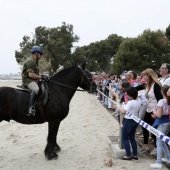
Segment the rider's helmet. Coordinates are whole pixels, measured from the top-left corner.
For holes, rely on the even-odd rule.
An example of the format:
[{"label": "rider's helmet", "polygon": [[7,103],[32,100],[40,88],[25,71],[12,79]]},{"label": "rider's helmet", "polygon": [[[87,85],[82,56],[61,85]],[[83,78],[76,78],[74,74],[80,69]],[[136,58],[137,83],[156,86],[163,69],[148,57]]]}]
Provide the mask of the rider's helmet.
[{"label": "rider's helmet", "polygon": [[44,55],[44,53],[40,46],[33,46],[31,50],[31,53],[34,54],[36,52],[41,53],[39,54]]}]

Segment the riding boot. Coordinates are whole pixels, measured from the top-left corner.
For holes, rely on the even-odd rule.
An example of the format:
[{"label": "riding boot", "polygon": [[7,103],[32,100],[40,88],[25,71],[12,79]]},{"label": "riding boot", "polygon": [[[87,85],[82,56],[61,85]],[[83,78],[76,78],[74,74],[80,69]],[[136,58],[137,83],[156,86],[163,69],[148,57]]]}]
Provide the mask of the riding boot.
[{"label": "riding boot", "polygon": [[35,91],[31,91],[29,102],[29,107],[28,111],[27,116],[35,116],[35,109],[34,105],[36,97],[36,95]]}]

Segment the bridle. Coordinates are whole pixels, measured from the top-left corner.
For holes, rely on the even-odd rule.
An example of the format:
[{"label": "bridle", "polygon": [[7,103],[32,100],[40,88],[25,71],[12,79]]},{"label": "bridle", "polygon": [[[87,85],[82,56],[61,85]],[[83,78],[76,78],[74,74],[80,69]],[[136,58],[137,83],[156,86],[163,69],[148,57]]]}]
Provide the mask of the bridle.
[{"label": "bridle", "polygon": [[84,77],[86,77],[90,83],[90,86],[87,88],[85,89],[89,89],[89,87],[90,87],[92,82],[91,78],[88,77],[85,71],[86,70],[83,70],[81,66],[78,66],[82,72],[83,74],[81,81],[79,86],[81,86],[82,83],[84,79]]},{"label": "bridle", "polygon": [[48,81],[52,82],[53,83],[57,84],[64,87],[72,89],[78,91],[88,91],[89,87],[90,89],[91,83],[92,83],[91,78],[88,77],[85,71],[86,70],[83,70],[81,66],[78,66],[78,67],[82,72],[82,76],[81,81],[79,85],[80,87],[83,81],[85,76],[88,80],[89,80],[90,84],[85,90],[83,90],[72,87],[69,86],[55,81],[49,79]]}]

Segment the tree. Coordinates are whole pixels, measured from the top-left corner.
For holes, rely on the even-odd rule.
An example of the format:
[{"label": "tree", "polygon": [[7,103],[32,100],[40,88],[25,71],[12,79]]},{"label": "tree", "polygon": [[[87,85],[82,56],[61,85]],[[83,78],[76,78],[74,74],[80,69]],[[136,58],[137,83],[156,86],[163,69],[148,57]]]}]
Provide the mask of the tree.
[{"label": "tree", "polygon": [[119,74],[124,70],[133,70],[139,72],[140,72],[147,68],[151,68],[155,70],[155,71],[159,69],[160,65],[165,62],[169,63],[170,61],[170,55],[169,40],[166,38],[165,33],[159,30],[155,31],[152,31],[148,29],[149,30],[144,30],[144,32],[136,38],[128,38],[123,41],[119,47],[118,52],[117,50],[116,56],[113,62],[113,64],[111,70],[114,73]]},{"label": "tree", "polygon": [[121,74],[123,70],[131,70],[138,71],[139,62],[140,64],[142,61],[140,56],[136,47],[136,39],[128,38],[127,38],[120,44],[119,48],[113,63],[111,71],[115,74]]},{"label": "tree", "polygon": [[32,41],[30,36],[24,36],[22,42],[20,44],[20,51],[15,50],[17,51],[15,51],[15,56],[16,60],[19,64],[23,64],[23,61],[25,61],[25,59],[29,57],[30,53],[30,49],[31,49],[34,43],[34,41],[33,39]]},{"label": "tree", "polygon": [[73,44],[74,42],[78,42],[79,38],[78,36],[74,34],[72,25],[67,24],[64,22],[60,27],[52,28],[48,28],[40,26],[35,29],[35,34],[31,37],[25,35],[20,45],[20,50],[15,50],[15,55],[16,59],[19,64],[23,64],[23,61],[30,56],[30,51],[31,47],[35,45],[39,45],[44,49],[45,55],[41,61],[41,72],[48,71],[50,75],[53,75],[62,64],[65,68],[74,65],[80,64],[87,60],[88,63],[87,68],[92,71],[101,71],[114,73],[119,74],[124,70],[133,70],[139,72],[149,67],[155,70],[159,68],[161,63],[170,63],[170,38],[170,25],[166,28],[166,32],[160,31],[162,30],[152,31],[149,29],[144,30],[143,33],[135,38],[124,38],[115,34],[109,35],[106,39],[99,41],[91,43],[87,46],[77,47],[74,52],[72,52]]},{"label": "tree", "polygon": [[42,64],[41,70],[44,71],[48,71],[50,75],[54,74],[60,66],[61,65],[65,65],[65,63],[69,64],[69,58],[71,54],[71,49],[73,46],[73,42],[77,42],[79,39],[77,35],[74,35],[73,30],[73,26],[65,23],[64,24],[63,22],[61,27],[54,28],[50,28],[42,27],[40,26],[35,29],[35,33],[32,38],[29,36],[25,36],[24,35],[23,40],[20,44],[20,50],[16,51],[15,50],[15,55],[16,59],[19,64],[23,64],[23,61],[30,56],[30,50],[34,45],[38,45],[42,47],[45,53],[44,59],[40,62],[42,62],[41,66]]},{"label": "tree", "polygon": [[48,43],[47,47],[48,55],[51,61],[51,70],[49,71],[56,72],[59,66],[64,64],[65,61],[69,60],[69,58],[71,54],[71,49],[73,46],[73,42],[77,42],[79,38],[75,35],[75,37],[73,31],[73,26],[71,25],[66,25],[64,22],[63,25],[60,27],[51,29],[50,31],[49,40],[48,38]]},{"label": "tree", "polygon": [[103,71],[107,72],[110,70],[111,62],[111,61],[114,57],[118,49],[120,44],[123,40],[123,38],[122,37],[115,34],[113,34],[104,40],[99,41],[91,43],[87,46],[80,47],[76,49],[74,53],[73,53],[75,61],[78,61],[78,56],[76,55],[74,55],[79,53],[79,57],[80,57],[82,61],[83,59],[88,61],[88,69],[94,71]]},{"label": "tree", "polygon": [[166,29],[166,30],[165,34],[169,41],[170,39],[170,23],[169,25]]},{"label": "tree", "polygon": [[154,48],[150,56],[152,56],[152,61],[154,62],[153,67],[153,69],[158,70],[161,64],[161,63],[170,62],[170,47],[169,49],[170,42],[165,35],[167,34],[160,30],[154,31],[152,31],[148,29],[149,30],[145,30],[141,36],[142,37],[146,40],[145,41],[149,43],[149,45],[153,47]]}]

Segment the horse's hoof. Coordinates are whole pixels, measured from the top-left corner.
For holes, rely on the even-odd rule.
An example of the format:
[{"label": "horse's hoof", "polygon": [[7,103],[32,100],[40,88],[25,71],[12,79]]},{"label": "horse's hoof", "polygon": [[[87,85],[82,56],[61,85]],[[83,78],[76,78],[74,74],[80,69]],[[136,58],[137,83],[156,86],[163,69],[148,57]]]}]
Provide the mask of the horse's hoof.
[{"label": "horse's hoof", "polygon": [[58,159],[58,155],[54,152],[52,153],[51,153],[48,155],[46,155],[47,160],[57,159],[56,160]]},{"label": "horse's hoof", "polygon": [[61,148],[58,146],[54,146],[54,152],[57,153],[61,151]]}]

